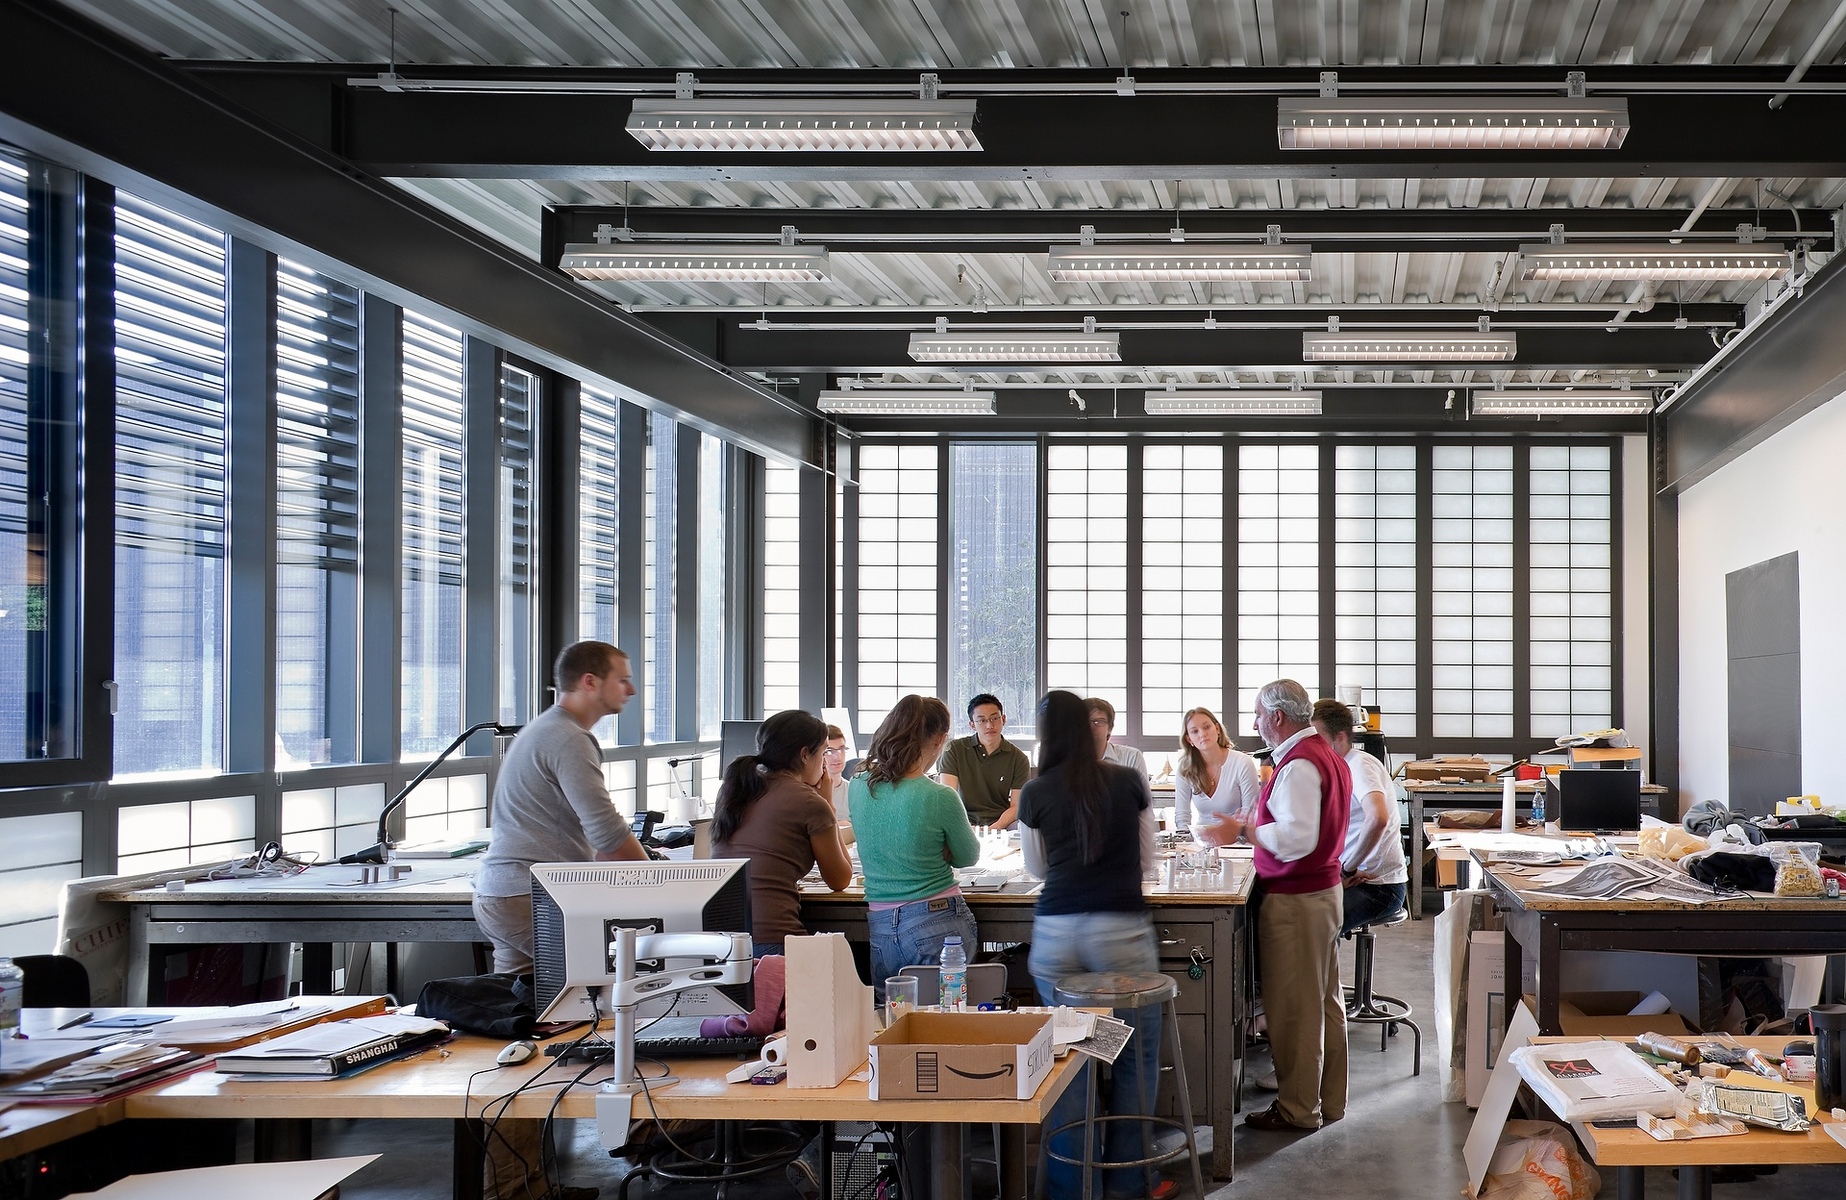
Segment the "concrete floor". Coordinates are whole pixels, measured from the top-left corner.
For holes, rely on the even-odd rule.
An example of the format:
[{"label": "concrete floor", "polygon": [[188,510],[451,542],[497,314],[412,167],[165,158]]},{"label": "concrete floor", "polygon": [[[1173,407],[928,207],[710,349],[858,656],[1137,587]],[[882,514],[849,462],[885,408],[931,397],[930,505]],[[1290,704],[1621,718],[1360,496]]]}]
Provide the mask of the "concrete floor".
[{"label": "concrete floor", "polygon": [[[1343,1121],[1307,1136],[1274,1134],[1237,1128],[1237,1180],[1214,1190],[1215,1200],[1302,1200],[1309,1197],[1343,1197],[1352,1200],[1420,1200],[1460,1196],[1466,1185],[1461,1149],[1473,1117],[1472,1109],[1440,1101],[1433,1023],[1424,1018],[1423,1074],[1411,1075],[1411,1038],[1400,1033],[1381,1054],[1375,1027],[1351,1030],[1349,1114]],[[439,1121],[315,1122],[315,1157],[377,1152],[384,1156],[342,1187],[344,1200],[447,1200],[450,1194],[450,1125]],[[1377,990],[1404,997],[1427,1019],[1430,1002],[1432,920],[1424,919],[1379,932]],[[1792,1200],[1846,1193],[1846,1167],[1807,1167],[1715,1187],[1719,1200]],[[601,1186],[604,1200],[614,1200],[620,1173],[596,1144],[594,1124],[586,1120],[561,1139],[562,1175],[571,1184]],[[733,1191],[736,1200],[793,1200],[794,1190],[779,1181]],[[1677,1184],[1669,1171],[1649,1171],[1647,1196],[1652,1200],[1678,1196]],[[1252,1089],[1246,1093],[1245,1111],[1264,1108],[1271,1094]],[[1599,1197],[1615,1200],[1615,1172],[1607,1171]],[[1265,1058],[1252,1058],[1252,1076],[1268,1068]],[[1344,956],[1350,979],[1350,950]]]}]

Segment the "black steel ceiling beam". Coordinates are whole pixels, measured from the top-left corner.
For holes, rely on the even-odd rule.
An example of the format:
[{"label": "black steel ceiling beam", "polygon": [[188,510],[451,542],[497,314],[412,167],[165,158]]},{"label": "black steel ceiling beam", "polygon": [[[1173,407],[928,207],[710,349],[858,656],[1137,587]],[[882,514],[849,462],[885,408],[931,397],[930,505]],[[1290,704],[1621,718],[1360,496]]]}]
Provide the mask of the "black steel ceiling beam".
[{"label": "black steel ceiling beam", "polygon": [[811,453],[810,421],[790,403],[684,348],[615,306],[461,225],[387,183],[374,179],[227,100],[191,76],[60,6],[0,0],[0,38],[9,64],[0,74],[0,138],[169,203],[207,206],[235,232],[272,249],[299,254],[332,273],[361,272],[372,289],[398,303],[425,301],[457,315],[473,331],[565,373],[591,372],[746,442],[803,460]]},{"label": "black steel ceiling beam", "polygon": [[[1846,176],[1846,141],[1815,132],[1846,126],[1846,94],[1802,92],[1774,111],[1761,93],[1628,92],[1632,128],[1622,146],[1608,151],[1282,152],[1276,144],[1276,96],[1250,93],[1097,95],[1009,94],[980,96],[976,128],[983,151],[945,154],[714,154],[648,151],[623,131],[632,102],[626,95],[389,92],[348,86],[347,78],[378,74],[379,65],[314,67],[188,64],[195,77],[372,172],[388,176],[666,181],[886,180],[899,160],[905,179],[987,181],[1112,179],[1570,177],[1599,176]],[[1476,81],[1485,91],[1518,79],[1563,82],[1564,69],[1446,68],[1439,72],[1341,71],[1342,83],[1383,79],[1447,90]],[[701,82],[760,80],[776,86],[852,86],[916,79],[915,72],[701,72]],[[1768,81],[1762,72],[1626,68],[1602,72],[1610,90],[1591,89],[1595,96],[1619,96],[1620,81],[1692,88],[1741,79]],[[1114,77],[1095,71],[942,72],[945,93],[986,83],[1045,88]],[[1298,81],[1309,73],[1193,70],[1137,73],[1137,82]],[[483,78],[668,82],[668,72],[555,71],[473,72]],[[462,78],[464,70],[430,66],[413,72],[426,77]],[[1838,80],[1838,70],[1811,73],[1812,81]]]},{"label": "black steel ceiling beam", "polygon": [[1798,296],[1770,315],[1705,378],[1694,381],[1660,418],[1660,436],[1665,448],[1658,490],[1676,493],[1694,484],[1822,404],[1846,392],[1846,340],[1839,335],[1846,326],[1846,258],[1838,258],[1819,271]]}]

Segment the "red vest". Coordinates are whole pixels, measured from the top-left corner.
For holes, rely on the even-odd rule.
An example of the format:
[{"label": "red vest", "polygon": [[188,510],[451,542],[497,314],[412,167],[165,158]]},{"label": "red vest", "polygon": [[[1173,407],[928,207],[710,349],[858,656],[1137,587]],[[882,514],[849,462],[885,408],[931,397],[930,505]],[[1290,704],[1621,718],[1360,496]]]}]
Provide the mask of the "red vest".
[{"label": "red vest", "polygon": [[1299,739],[1275,765],[1275,770],[1259,797],[1252,826],[1253,830],[1273,822],[1268,809],[1269,795],[1286,764],[1301,759],[1313,764],[1319,773],[1321,795],[1319,836],[1315,848],[1304,857],[1287,863],[1277,860],[1254,835],[1254,867],[1265,891],[1283,894],[1311,893],[1340,886],[1340,856],[1346,835],[1352,785],[1348,766],[1334,751],[1326,739],[1314,731]]}]

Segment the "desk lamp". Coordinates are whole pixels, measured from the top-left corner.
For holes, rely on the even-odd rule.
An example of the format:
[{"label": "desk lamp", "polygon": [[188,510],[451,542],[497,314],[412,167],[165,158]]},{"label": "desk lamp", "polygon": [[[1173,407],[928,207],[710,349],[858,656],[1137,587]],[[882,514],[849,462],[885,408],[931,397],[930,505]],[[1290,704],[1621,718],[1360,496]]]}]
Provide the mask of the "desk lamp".
[{"label": "desk lamp", "polygon": [[388,839],[387,823],[390,816],[422,782],[456,750],[477,733],[492,730],[497,736],[513,736],[520,732],[523,726],[503,724],[495,721],[484,721],[471,726],[459,735],[399,791],[382,809],[377,825],[377,841],[374,845],[340,858],[339,863],[344,865],[361,864],[384,864],[389,861],[391,845]]}]

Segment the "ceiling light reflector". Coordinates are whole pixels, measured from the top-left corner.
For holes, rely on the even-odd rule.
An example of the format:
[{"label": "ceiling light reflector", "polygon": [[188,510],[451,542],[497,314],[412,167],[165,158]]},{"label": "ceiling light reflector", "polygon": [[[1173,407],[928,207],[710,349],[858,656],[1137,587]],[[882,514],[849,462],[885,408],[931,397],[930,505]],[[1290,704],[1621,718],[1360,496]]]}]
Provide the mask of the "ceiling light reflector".
[{"label": "ceiling light reflector", "polygon": [[1304,333],[1302,354],[1305,361],[1372,362],[1505,361],[1515,358],[1517,341],[1514,334],[1443,332],[1393,334],[1392,333]]},{"label": "ceiling light reflector", "polygon": [[983,149],[973,131],[975,100],[887,101],[819,100],[715,101],[636,99],[626,124],[626,131],[649,150],[705,152],[863,152],[976,151]]},{"label": "ceiling light reflector", "polygon": [[821,412],[844,415],[875,415],[938,416],[993,415],[995,411],[995,393],[988,391],[914,390],[884,389],[872,390],[821,391],[817,405]]},{"label": "ceiling light reflector", "polygon": [[1572,280],[1707,281],[1777,278],[1789,272],[1793,263],[1789,252],[1781,245],[1729,245],[1713,246],[1630,244],[1571,245],[1540,244],[1520,246],[1521,278],[1528,280]]},{"label": "ceiling light reflector", "polygon": [[1611,390],[1599,391],[1578,390],[1574,391],[1477,391],[1472,395],[1471,408],[1474,415],[1485,416],[1542,415],[1576,414],[1581,415],[1603,415],[1648,414],[1654,411],[1655,402],[1651,392]]},{"label": "ceiling light reflector", "polygon": [[812,282],[823,282],[829,278],[829,256],[825,246],[799,246],[753,247],[680,245],[652,248],[585,243],[568,245],[560,261],[560,269],[581,280],[607,281]]},{"label": "ceiling light reflector", "polygon": [[983,333],[912,333],[909,339],[909,356],[917,362],[1008,362],[1037,363],[1064,362],[1121,362],[1119,333],[1055,333],[1033,334]]},{"label": "ceiling light reflector", "polygon": [[1070,283],[1116,281],[1139,282],[1232,281],[1268,282],[1305,281],[1311,279],[1311,249],[1305,246],[1240,248],[1219,246],[1134,248],[1085,246],[1052,248],[1047,260],[1051,280]]},{"label": "ceiling light reflector", "polygon": [[1356,98],[1284,98],[1278,102],[1278,144],[1283,150],[1565,150],[1620,148],[1630,127],[1626,100],[1547,97],[1502,101],[1489,97],[1419,97],[1396,100]]},{"label": "ceiling light reflector", "polygon": [[1286,391],[1237,390],[1219,391],[1194,390],[1167,392],[1146,392],[1143,409],[1150,416],[1235,415],[1264,416],[1304,415],[1319,416],[1322,412],[1322,394],[1318,391]]}]

